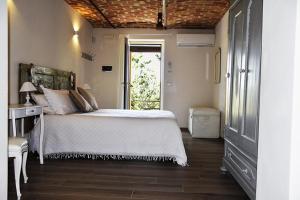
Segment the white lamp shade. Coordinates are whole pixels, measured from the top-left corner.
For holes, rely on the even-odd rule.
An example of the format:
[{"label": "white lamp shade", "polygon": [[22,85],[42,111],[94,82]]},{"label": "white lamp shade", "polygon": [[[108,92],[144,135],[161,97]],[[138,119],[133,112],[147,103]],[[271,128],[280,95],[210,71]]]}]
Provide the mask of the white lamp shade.
[{"label": "white lamp shade", "polygon": [[30,82],[24,82],[20,90],[20,92],[27,92],[36,91],[37,90],[34,85]]},{"label": "white lamp shade", "polygon": [[91,88],[89,84],[85,83],[82,87],[83,89],[90,90]]}]

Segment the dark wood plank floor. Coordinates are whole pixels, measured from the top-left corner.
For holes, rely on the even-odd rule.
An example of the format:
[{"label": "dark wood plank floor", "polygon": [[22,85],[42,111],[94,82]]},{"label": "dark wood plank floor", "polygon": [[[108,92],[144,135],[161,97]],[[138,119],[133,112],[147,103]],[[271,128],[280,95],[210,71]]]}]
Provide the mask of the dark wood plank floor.
[{"label": "dark wood plank floor", "polygon": [[[221,174],[219,169],[223,153],[223,141],[218,139],[192,139],[187,132],[183,132],[184,141],[190,167],[180,167],[170,162],[164,163],[160,162],[97,160],[45,160],[45,165],[40,165],[36,157],[30,156],[28,160],[27,170],[29,178],[28,184],[21,184],[22,200],[93,200],[97,199],[114,200],[128,199],[143,200],[232,200],[239,200],[248,199],[245,193],[230,175],[225,175]],[[16,199],[12,161],[9,162],[9,199]]]}]

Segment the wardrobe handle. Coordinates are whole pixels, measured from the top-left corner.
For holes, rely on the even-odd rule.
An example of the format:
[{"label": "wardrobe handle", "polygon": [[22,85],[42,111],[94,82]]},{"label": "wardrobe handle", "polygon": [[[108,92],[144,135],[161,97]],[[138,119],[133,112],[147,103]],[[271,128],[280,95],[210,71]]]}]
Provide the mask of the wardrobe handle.
[{"label": "wardrobe handle", "polygon": [[249,70],[245,68],[246,69],[240,69],[239,72],[242,73],[248,73],[249,71]]},{"label": "wardrobe handle", "polygon": [[241,73],[245,73],[247,71],[244,69],[240,69],[239,72]]}]

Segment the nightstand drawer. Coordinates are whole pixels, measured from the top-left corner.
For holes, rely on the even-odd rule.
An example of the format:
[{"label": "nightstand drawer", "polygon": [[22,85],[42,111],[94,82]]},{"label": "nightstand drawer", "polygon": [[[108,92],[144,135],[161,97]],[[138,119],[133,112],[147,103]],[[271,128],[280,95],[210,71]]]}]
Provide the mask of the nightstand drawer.
[{"label": "nightstand drawer", "polygon": [[26,108],[25,113],[26,116],[32,116],[41,114],[42,110],[42,108],[38,107],[29,107],[31,108]]}]

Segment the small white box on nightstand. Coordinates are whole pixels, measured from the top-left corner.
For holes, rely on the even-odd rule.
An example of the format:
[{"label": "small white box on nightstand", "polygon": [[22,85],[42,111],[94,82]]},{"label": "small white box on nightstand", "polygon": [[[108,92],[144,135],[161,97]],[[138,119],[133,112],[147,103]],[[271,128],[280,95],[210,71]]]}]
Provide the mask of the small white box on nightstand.
[{"label": "small white box on nightstand", "polygon": [[189,109],[189,127],[188,127],[190,134],[191,132],[192,137],[199,138],[219,138],[220,132],[220,111],[213,108],[198,107],[194,107]]}]

